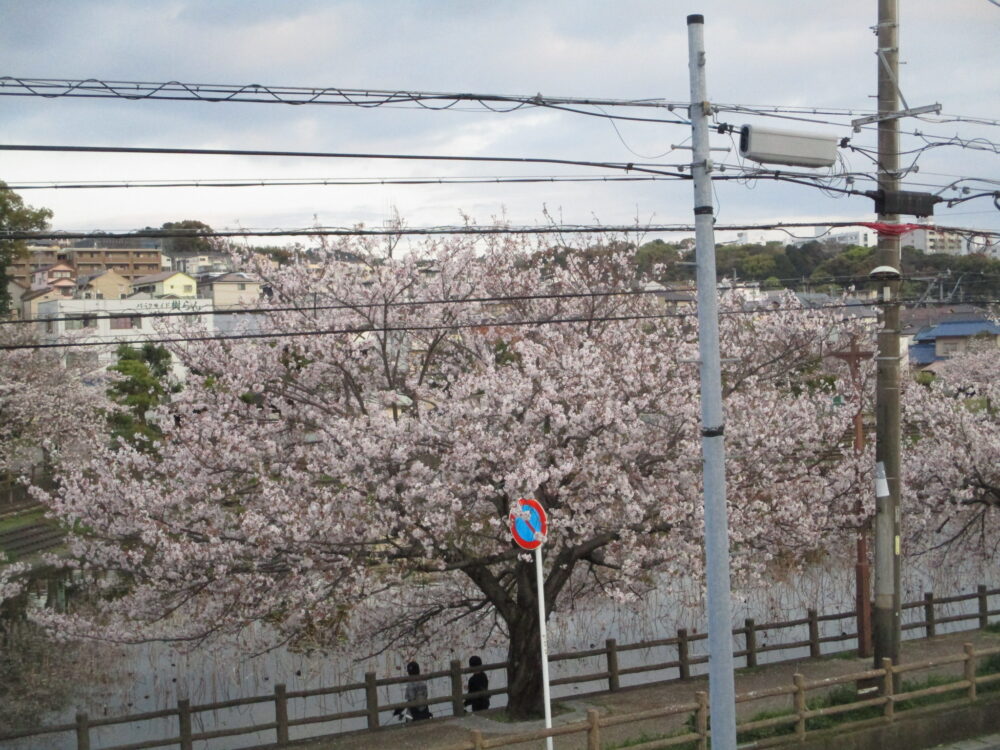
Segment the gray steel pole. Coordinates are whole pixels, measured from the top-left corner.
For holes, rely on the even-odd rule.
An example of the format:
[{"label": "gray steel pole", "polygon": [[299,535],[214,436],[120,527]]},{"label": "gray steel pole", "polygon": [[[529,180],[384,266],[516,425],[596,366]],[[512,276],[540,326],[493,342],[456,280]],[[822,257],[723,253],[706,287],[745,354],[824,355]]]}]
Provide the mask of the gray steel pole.
[{"label": "gray steel pole", "polygon": [[692,124],[694,208],[696,236],[697,290],[701,391],[702,436],[709,650],[709,690],[713,750],[736,750],[736,736],[728,530],[726,500],[724,426],[722,399],[714,231],[708,118],[710,113],[705,80],[704,19],[701,14],[687,16],[689,51],[690,92],[691,103],[689,115]]},{"label": "gray steel pole", "polygon": [[[900,450],[900,337],[899,280],[878,281],[883,304],[883,325],[878,335],[876,386],[876,461],[883,466],[888,495],[879,499],[876,508],[875,533],[875,596],[873,616],[874,666],[880,669],[884,657],[899,662],[901,625],[900,608]],[[878,75],[878,111],[880,115],[896,113],[899,109],[898,68],[898,0],[878,0],[877,53]],[[899,137],[898,118],[878,121],[878,148],[879,154],[878,187],[888,193],[899,190]],[[879,235],[877,264],[900,269],[901,261],[899,236]],[[881,213],[879,221],[898,224],[899,215]]]}]

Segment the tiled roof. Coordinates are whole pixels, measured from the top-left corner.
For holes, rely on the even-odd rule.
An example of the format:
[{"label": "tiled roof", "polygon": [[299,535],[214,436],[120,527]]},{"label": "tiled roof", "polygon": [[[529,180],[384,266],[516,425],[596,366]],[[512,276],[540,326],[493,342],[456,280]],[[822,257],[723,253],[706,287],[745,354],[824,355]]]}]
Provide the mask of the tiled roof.
[{"label": "tiled roof", "polygon": [[934,341],[938,338],[947,337],[970,337],[984,333],[996,335],[1000,334],[1000,326],[989,320],[981,319],[977,320],[966,320],[946,321],[918,332],[914,337],[914,341],[921,342]]},{"label": "tiled roof", "polygon": [[145,276],[136,279],[132,282],[133,286],[160,282],[170,278],[176,275],[187,275],[180,271],[167,271]]}]

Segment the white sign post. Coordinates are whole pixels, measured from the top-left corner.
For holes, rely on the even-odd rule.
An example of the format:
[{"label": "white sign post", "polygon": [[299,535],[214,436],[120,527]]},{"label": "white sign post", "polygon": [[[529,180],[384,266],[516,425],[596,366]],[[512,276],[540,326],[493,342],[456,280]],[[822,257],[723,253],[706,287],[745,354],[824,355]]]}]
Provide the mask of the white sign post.
[{"label": "white sign post", "polygon": [[[509,520],[512,535],[515,542],[524,549],[533,550],[535,564],[542,674],[545,723],[547,730],[552,728],[551,706],[549,684],[548,659],[543,567],[541,549],[547,530],[547,518],[543,507],[535,500],[522,498],[517,502],[516,511],[511,512]],[[552,736],[546,738],[546,750],[553,750]]]}]

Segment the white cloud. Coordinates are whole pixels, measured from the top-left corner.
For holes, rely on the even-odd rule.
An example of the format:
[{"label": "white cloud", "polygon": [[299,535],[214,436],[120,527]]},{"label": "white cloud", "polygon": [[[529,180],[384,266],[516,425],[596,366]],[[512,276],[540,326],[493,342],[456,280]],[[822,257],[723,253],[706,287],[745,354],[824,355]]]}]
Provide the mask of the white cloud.
[{"label": "white cloud", "polygon": [[[835,3],[706,0],[685,5],[648,0],[475,3],[441,0],[416,3],[394,0],[181,1],[39,0],[7,5],[0,33],[0,74],[66,78],[359,87],[609,97],[688,98],[686,13],[704,12],[710,95],[715,101],[870,109],[875,88],[875,2],[864,0]],[[418,110],[20,98],[6,97],[0,110],[0,130],[6,143],[141,145],[326,151],[461,154],[629,161],[664,152],[690,134],[685,127],[620,123],[617,134],[608,121],[539,109],[497,115],[466,104],[444,113]],[[453,223],[462,208],[485,220],[505,206],[516,223],[535,223],[544,204],[561,208],[569,221],[626,222],[637,214],[664,222],[690,220],[690,184],[619,184],[247,189],[235,190],[31,191],[29,202],[54,208],[56,226],[68,228],[128,228],[182,218],[201,218],[215,225],[303,226],[317,213],[327,223],[376,222],[396,205],[412,224]],[[1000,10],[984,0],[908,0],[901,9],[902,89],[911,106],[941,102],[949,112],[1000,119],[1000,86],[995,39]],[[0,179],[14,180],[476,174],[567,174],[569,168],[456,163],[28,154],[3,153]],[[717,186],[722,222],[829,215],[871,217],[871,201],[855,198],[836,201],[810,188],[759,182],[754,189],[728,182]],[[937,189],[961,174],[997,179],[1000,155],[949,148],[923,154],[911,189]],[[907,119],[903,129],[1000,141],[1000,128],[966,123],[937,124]],[[969,213],[985,202],[955,207],[955,217],[975,226],[1000,228],[1000,213]],[[841,117],[839,125],[799,124],[795,126],[851,136],[855,145],[875,147],[873,132],[854,135]],[[853,169],[872,170],[871,160],[847,153]],[[663,159],[674,163],[691,153],[674,151]],[[917,148],[922,141],[905,135],[904,148]],[[747,116],[725,115],[722,119],[738,126]]]}]

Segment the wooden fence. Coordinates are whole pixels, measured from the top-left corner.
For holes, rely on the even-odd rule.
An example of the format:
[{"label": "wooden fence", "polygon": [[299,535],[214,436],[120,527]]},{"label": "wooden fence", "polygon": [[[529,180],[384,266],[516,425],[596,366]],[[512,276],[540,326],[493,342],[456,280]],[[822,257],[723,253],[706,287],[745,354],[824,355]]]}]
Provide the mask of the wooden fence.
[{"label": "wooden fence", "polygon": [[[975,703],[979,688],[1000,683],[1000,673],[977,675],[977,665],[981,658],[1000,655],[1000,647],[976,651],[971,644],[964,644],[963,654],[894,666],[890,659],[883,659],[881,668],[808,682],[803,675],[795,673],[790,684],[736,695],[737,706],[765,700],[772,706],[775,698],[787,696],[789,700],[787,711],[769,710],[766,718],[738,721],[736,728],[741,747],[753,747],[745,735],[759,730],[779,730],[765,740],[767,746],[806,740],[810,734],[827,728],[810,727],[810,720],[845,715],[873,708],[879,709],[877,716],[847,717],[835,726],[838,733],[895,722],[898,714],[920,707],[920,699],[956,693],[955,699],[942,707],[951,710],[958,705]],[[579,736],[579,747],[595,750],[602,748],[602,729],[658,719],[686,718],[684,730],[653,739],[644,734],[629,746],[639,750],[655,750],[681,745],[706,750],[711,736],[707,693],[698,691],[690,703],[637,712],[601,717],[596,709],[588,709],[586,721],[556,727],[486,739],[479,730],[471,730],[467,741],[450,745],[439,750],[489,750],[507,748],[550,737]],[[898,691],[895,684],[903,674],[960,666],[962,677],[946,683]],[[873,683],[876,687],[871,697],[857,696],[855,700],[810,709],[809,692],[827,692],[840,686],[853,687],[861,682]]]},{"label": "wooden fence", "polygon": [[[271,731],[278,746],[290,741],[290,728],[363,718],[369,731],[380,727],[382,713],[414,705],[406,703],[379,703],[378,688],[422,680],[448,679],[450,688],[448,695],[429,698],[428,705],[445,707],[445,712],[458,717],[465,713],[464,675],[477,671],[494,671],[506,669],[505,661],[466,668],[454,659],[447,670],[426,673],[419,676],[379,677],[374,673],[366,673],[364,682],[306,690],[288,691],[285,684],[276,684],[273,694],[195,705],[182,698],[170,709],[111,717],[94,718],[78,711],[75,722],[0,735],[0,741],[64,733],[75,734],[77,750],[91,750],[92,730],[111,726],[168,719],[176,726],[174,735],[125,745],[108,746],[102,750],[138,750],[145,748],[177,746],[184,750],[192,750],[194,742]],[[707,654],[693,655],[691,644],[708,639],[705,633],[692,634],[681,628],[674,637],[621,645],[614,639],[608,639],[602,648],[549,655],[550,664],[599,657],[605,665],[601,671],[551,679],[551,686],[578,685],[602,681],[610,691],[620,690],[622,677],[672,669],[679,681],[692,676],[692,667],[708,662]],[[821,623],[855,620],[855,611],[821,615],[811,608],[803,619],[759,624],[749,618],[732,635],[743,640],[743,648],[734,651],[734,658],[743,658],[743,666],[756,667],[761,653],[807,649],[811,657],[821,656],[823,644],[855,640],[858,633],[845,631],[823,637]],[[1000,608],[990,609],[990,597],[1000,596],[1000,590],[980,585],[974,593],[939,598],[928,592],[921,601],[902,604],[904,611],[922,609],[923,619],[902,624],[904,634],[922,630],[925,637],[933,637],[940,625],[973,622],[971,629],[987,627],[991,617],[1000,615]],[[199,732],[193,731],[193,718],[203,713],[264,704],[271,705],[273,721]],[[348,696],[365,707],[356,710],[290,717],[289,702],[333,695]],[[620,667],[620,657],[630,651],[668,649],[675,658],[663,661],[644,660],[640,666]],[[975,612],[940,617],[936,607],[976,601]],[[789,629],[804,629],[806,637],[781,643],[780,634]],[[491,696],[506,694],[506,687],[486,691]],[[766,643],[762,635],[778,635],[777,642]],[[892,668],[895,674],[910,669],[910,665]],[[683,708],[685,712],[695,711],[700,703]],[[481,747],[502,747],[485,740]],[[601,719],[601,726],[610,726],[611,719]],[[569,731],[564,727],[552,731],[561,734]],[[481,745],[462,745],[470,749]]]}]

